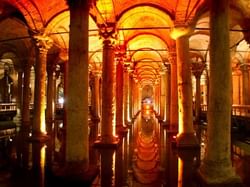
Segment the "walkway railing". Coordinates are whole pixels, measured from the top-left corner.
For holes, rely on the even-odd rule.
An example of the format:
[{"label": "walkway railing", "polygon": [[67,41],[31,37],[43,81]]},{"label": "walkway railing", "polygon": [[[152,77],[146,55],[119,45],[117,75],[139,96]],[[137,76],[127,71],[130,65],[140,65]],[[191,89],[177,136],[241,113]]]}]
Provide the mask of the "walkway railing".
[{"label": "walkway railing", "polygon": [[[16,108],[16,103],[0,103],[0,112],[5,111],[16,111],[17,107]],[[57,110],[58,109],[62,109],[63,107],[63,105],[58,103],[56,105]],[[34,108],[34,104],[32,103],[30,103],[29,108],[30,109],[32,110]]]},{"label": "walkway railing", "polygon": [[3,111],[15,111],[16,109],[16,103],[0,103],[0,112]]},{"label": "walkway railing", "polygon": [[[233,106],[232,104],[232,115],[235,116],[239,116],[250,117],[250,105],[238,105],[234,104]],[[203,112],[207,112],[207,106],[206,104],[202,104],[201,107],[201,109]]]}]

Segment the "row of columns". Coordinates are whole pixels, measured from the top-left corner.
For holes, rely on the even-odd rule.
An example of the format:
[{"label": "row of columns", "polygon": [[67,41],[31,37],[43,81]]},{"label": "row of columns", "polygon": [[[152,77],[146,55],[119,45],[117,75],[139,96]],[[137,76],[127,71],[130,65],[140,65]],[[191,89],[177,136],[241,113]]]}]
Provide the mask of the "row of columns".
[{"label": "row of columns", "polygon": [[[223,0],[219,3],[212,0],[211,7],[211,48],[209,104],[208,117],[208,140],[207,151],[205,155],[205,159],[200,168],[201,175],[206,181],[219,182],[235,177],[232,167],[230,157],[230,147],[231,85],[231,69],[229,57],[228,16],[228,12],[220,10],[228,10],[228,4],[226,0]],[[68,1],[70,12],[69,62],[65,64],[66,68],[65,77],[65,114],[66,118],[65,122],[66,130],[66,162],[70,169],[80,166],[85,172],[89,167],[89,162],[88,117],[88,77],[88,29],[89,1],[80,0],[78,1]],[[176,53],[173,51],[170,59],[171,65],[171,87],[170,91],[171,101],[165,100],[164,105],[170,105],[170,111],[164,111],[169,112],[170,130],[174,130],[178,126],[177,146],[181,147],[198,145],[193,129],[192,110],[192,102],[191,65],[189,59],[189,46],[188,37],[189,33],[185,33],[175,37],[176,41]],[[124,102],[124,120],[129,122],[132,110],[131,105],[131,95],[132,89],[127,87],[132,86],[128,71],[124,74],[123,81],[121,76],[122,68],[119,62],[116,70],[114,61],[114,48],[109,38],[105,38],[103,45],[102,93],[101,124],[101,144],[113,144],[115,140],[113,132],[113,126],[115,118],[120,126],[122,125],[122,110],[119,106]],[[46,101],[45,97],[46,67],[47,52],[51,45],[51,41],[45,37],[36,37],[38,48],[36,67],[34,117],[32,132],[34,137],[41,137],[45,131],[45,109]],[[116,108],[119,116],[115,116],[114,105],[115,92],[120,97],[122,92],[124,97],[122,101],[118,99]],[[120,92],[114,90],[114,86],[115,78],[124,84],[116,86],[125,89]],[[169,75],[166,73],[166,88],[161,89],[169,89]],[[26,122],[28,113],[27,108],[23,112],[23,120]],[[53,110],[53,106],[49,104],[48,109],[49,111]],[[23,81],[28,81],[29,72]],[[48,82],[53,82],[53,76],[49,78]],[[96,115],[99,115],[99,110],[95,109]],[[47,98],[51,98],[50,91]],[[224,69],[223,73],[222,75],[220,69]],[[27,105],[27,100],[22,104]],[[118,77],[114,77],[116,71]],[[27,87],[23,90],[27,93]],[[53,116],[48,116],[50,120]]]}]

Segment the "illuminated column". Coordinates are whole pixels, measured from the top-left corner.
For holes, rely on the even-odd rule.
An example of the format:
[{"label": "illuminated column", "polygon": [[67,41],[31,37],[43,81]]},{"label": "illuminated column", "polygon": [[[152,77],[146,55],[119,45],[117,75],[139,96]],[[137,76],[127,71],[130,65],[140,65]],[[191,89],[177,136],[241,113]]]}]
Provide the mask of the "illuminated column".
[{"label": "illuminated column", "polygon": [[133,99],[132,101],[133,93],[133,84],[134,86],[133,82],[133,78],[132,74],[133,70],[130,69],[129,74],[129,104],[128,102],[129,109],[129,116],[130,122],[133,116],[132,111]]},{"label": "illuminated column", "polygon": [[46,105],[46,71],[47,57],[47,53],[49,49],[52,45],[52,41],[49,37],[42,35],[38,35],[34,36],[38,50],[38,58],[35,65],[35,78],[34,109],[32,135],[33,138],[42,140],[42,138],[46,133],[45,113]]},{"label": "illuminated column", "polygon": [[93,113],[95,120],[100,121],[100,81],[101,73],[100,71],[96,71],[95,73],[94,71],[93,77],[94,81],[92,97],[93,97],[92,104]]},{"label": "illuminated column", "polygon": [[129,67],[130,69],[129,65],[125,65],[124,68],[124,82],[123,87],[124,85],[123,93],[124,111],[124,121],[127,126],[128,122],[130,122],[129,113]]},{"label": "illuminated column", "polygon": [[121,59],[118,59],[116,75],[116,132],[119,133],[123,131],[124,130],[123,127],[123,65],[121,61]]},{"label": "illuminated column", "polygon": [[166,125],[168,125],[169,127],[170,123],[170,104],[171,99],[170,98],[171,94],[170,90],[171,92],[170,83],[170,64],[166,64],[165,67],[166,65],[166,82],[165,80],[166,85],[165,88],[166,98],[165,119],[164,118]]},{"label": "illuminated column", "polygon": [[159,97],[160,95],[160,88],[159,81],[157,80],[154,87],[154,92],[155,104],[155,108],[157,115],[159,115],[159,111],[160,101]]},{"label": "illuminated column", "polygon": [[249,66],[247,64],[243,64],[241,67],[242,75],[242,93],[243,101],[243,105],[248,105],[250,104],[249,97]]},{"label": "illuminated column", "polygon": [[173,31],[172,35],[176,40],[177,65],[177,71],[178,91],[178,106],[178,116],[179,120],[177,140],[177,147],[187,147],[198,146],[198,140],[195,135],[193,125],[193,121],[192,98],[192,92],[191,69],[191,63],[189,57],[189,37],[190,27],[176,27]]},{"label": "illuminated column", "polygon": [[166,111],[166,76],[165,72],[161,72],[160,88],[160,119],[164,121],[166,118],[165,114],[166,115],[165,109]]},{"label": "illuminated column", "polygon": [[200,168],[200,174],[205,183],[211,184],[218,186],[217,184],[221,184],[225,186],[242,186],[234,183],[239,183],[239,178],[237,178],[231,162],[231,111],[232,89],[232,69],[230,61],[229,36],[229,0],[223,0],[219,1],[213,0],[210,3],[210,62],[209,93],[209,103],[207,117],[208,117],[207,136],[207,142],[205,156]]},{"label": "illuminated column", "polygon": [[195,106],[192,107],[195,107],[195,119],[196,123],[199,123],[201,111],[201,96],[200,81],[202,73],[205,67],[205,64],[201,62],[193,62],[192,65],[192,72],[195,77],[196,81],[196,89],[195,102]]},{"label": "illuminated column", "polygon": [[115,71],[114,56],[114,48],[112,44],[110,39],[105,39],[103,43],[103,56],[102,77],[102,107],[101,134],[101,143],[106,144],[114,143],[113,129],[114,121],[114,117],[115,113],[114,108],[115,108],[114,97],[115,96],[114,91],[115,77],[114,75]]},{"label": "illuminated column", "polygon": [[21,112],[23,97],[23,72],[24,71],[20,70],[18,72],[18,81],[17,88],[16,103],[16,108],[17,112],[15,118],[14,116],[13,120],[19,127],[21,125],[21,121],[22,111]]},{"label": "illuminated column", "polygon": [[171,81],[170,98],[171,96],[170,109],[170,128],[169,126],[170,131],[177,131],[178,129],[178,100],[177,83],[177,70],[176,53],[174,52],[172,52],[170,56],[171,67],[170,69]]},{"label": "illuminated column", "polygon": [[25,64],[24,70],[23,87],[23,97],[22,114],[22,129],[27,130],[29,129],[30,123],[30,111],[29,107],[31,98],[30,97],[30,76],[31,66],[27,61]]},{"label": "illuminated column", "polygon": [[66,169],[69,174],[71,170],[75,173],[77,172],[81,173],[85,172],[88,168],[89,164],[89,148],[88,125],[88,78],[88,45],[89,41],[88,37],[89,13],[89,0],[77,0],[79,1],[67,0],[70,11],[70,22],[69,45],[69,60],[65,64],[64,84],[65,102],[65,110],[66,132],[66,153],[65,157],[66,161]]},{"label": "illuminated column", "polygon": [[48,63],[47,68],[47,102],[46,113],[46,117],[47,129],[48,133],[51,133],[52,127],[52,123],[54,119],[55,107],[54,92],[55,92],[54,88],[55,76],[55,66],[52,61],[51,63]]}]

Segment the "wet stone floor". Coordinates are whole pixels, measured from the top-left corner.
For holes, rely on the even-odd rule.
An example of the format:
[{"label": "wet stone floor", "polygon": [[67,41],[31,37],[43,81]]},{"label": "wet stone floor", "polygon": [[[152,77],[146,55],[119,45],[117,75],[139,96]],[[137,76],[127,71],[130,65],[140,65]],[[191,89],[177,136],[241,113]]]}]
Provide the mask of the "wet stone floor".
[{"label": "wet stone floor", "polygon": [[[199,132],[201,145],[200,149],[179,151],[173,147],[174,134],[168,133],[165,128],[161,127],[155,117],[146,118],[139,116],[132,127],[130,127],[127,134],[120,138],[120,144],[115,151],[108,149],[100,150],[90,147],[90,164],[95,166],[98,170],[91,183],[71,183],[55,176],[54,172],[54,168],[60,167],[64,160],[63,153],[65,149],[63,141],[64,137],[63,125],[59,123],[55,124],[53,137],[44,144],[37,142],[24,140],[20,134],[13,137],[9,137],[0,139],[0,187],[49,187],[66,186],[73,187],[77,186],[108,187],[114,186],[119,187],[198,187],[202,186],[197,177],[197,169],[204,155],[206,139],[206,132],[205,128],[201,128]],[[235,140],[232,146],[232,162],[236,172],[241,178],[245,187],[250,187],[250,146],[247,142]]]}]

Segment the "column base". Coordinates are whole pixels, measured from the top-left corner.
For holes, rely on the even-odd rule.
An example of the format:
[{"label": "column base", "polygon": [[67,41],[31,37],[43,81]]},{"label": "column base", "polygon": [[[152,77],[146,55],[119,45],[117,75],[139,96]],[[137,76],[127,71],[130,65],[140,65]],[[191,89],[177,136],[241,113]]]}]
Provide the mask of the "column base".
[{"label": "column base", "polygon": [[115,137],[100,137],[100,139],[95,141],[94,144],[94,148],[101,149],[109,148],[112,149],[116,149],[118,146],[119,142],[119,138]]},{"label": "column base", "polygon": [[94,180],[99,173],[99,170],[97,166],[92,166],[91,164],[87,169],[83,169],[86,167],[83,163],[79,162],[75,162],[73,163],[66,163],[66,165],[64,166],[53,166],[52,173],[53,177],[52,179],[56,186],[91,186]]},{"label": "column base", "polygon": [[180,133],[182,134],[178,134],[176,138],[176,147],[179,148],[199,148],[200,146],[197,138],[194,133]]},{"label": "column base", "polygon": [[230,161],[203,161],[203,162],[198,171],[198,178],[200,182],[202,187],[204,186],[207,187],[223,186],[230,187],[243,187],[243,184],[239,176],[236,175],[234,170],[230,163]]}]

